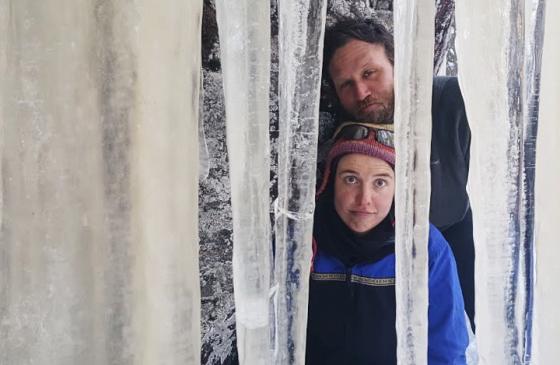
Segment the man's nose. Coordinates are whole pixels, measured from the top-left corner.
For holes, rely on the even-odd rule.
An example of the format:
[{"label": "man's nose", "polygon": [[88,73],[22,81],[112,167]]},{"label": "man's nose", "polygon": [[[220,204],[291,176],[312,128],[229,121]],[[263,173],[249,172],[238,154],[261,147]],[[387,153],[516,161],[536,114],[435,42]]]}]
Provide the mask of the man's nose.
[{"label": "man's nose", "polygon": [[355,84],[355,91],[357,99],[361,101],[363,100],[370,95],[370,91],[368,85],[366,85],[366,83],[360,81]]}]

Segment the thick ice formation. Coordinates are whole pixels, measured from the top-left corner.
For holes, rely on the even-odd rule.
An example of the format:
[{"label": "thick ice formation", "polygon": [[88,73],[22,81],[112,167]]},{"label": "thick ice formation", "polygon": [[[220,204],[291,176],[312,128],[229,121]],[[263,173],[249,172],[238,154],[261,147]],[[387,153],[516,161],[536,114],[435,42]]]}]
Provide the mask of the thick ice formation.
[{"label": "thick ice formation", "polygon": [[560,11],[560,2],[550,1],[546,3],[546,19],[544,23],[545,30],[543,52],[542,71],[536,169],[536,225],[535,239],[536,251],[536,273],[534,342],[534,364],[556,364],[560,356],[560,347],[557,342],[560,337],[560,318],[558,314],[560,303],[557,281],[560,276],[560,247],[558,243],[558,225],[560,221],[559,209],[560,205],[560,164],[557,159],[559,155],[560,127],[558,120],[560,113],[560,71],[558,67],[560,63],[560,47],[557,39],[560,34],[560,24],[556,19]]},{"label": "thick ice formation", "polygon": [[396,103],[395,116],[397,162],[396,169],[396,250],[397,348],[397,356],[399,364],[427,364],[427,352],[428,274],[428,258],[427,247],[429,227],[430,171],[431,105],[434,41],[434,19],[435,9],[433,1],[395,1],[394,16],[395,48],[395,99]]},{"label": "thick ice formation", "polygon": [[295,0],[279,2],[279,55],[280,59],[279,80],[279,116],[278,199],[276,203],[276,249],[274,279],[275,288],[274,301],[276,319],[275,324],[275,364],[303,364],[305,357],[305,344],[307,320],[308,289],[311,259],[311,249],[313,213],[315,202],[315,179],[317,148],[319,103],[323,39],[326,11],[326,1]]},{"label": "thick ice formation", "polygon": [[137,1],[133,3],[17,0],[0,3],[0,144],[1,168],[0,321],[0,364],[49,364],[200,363],[200,302],[198,272],[198,184],[197,119],[200,58],[200,37],[201,1]]},{"label": "thick ice formation", "polygon": [[516,364],[531,360],[533,225],[533,195],[538,86],[540,67],[540,50],[542,46],[542,1],[499,1],[489,6],[486,1],[457,2],[457,44],[460,80],[472,134],[469,194],[473,208],[476,257],[476,308],[477,340],[481,364]]},{"label": "thick ice formation", "polygon": [[269,117],[270,57],[270,3],[248,0],[239,1],[219,0],[216,4],[220,36],[221,61],[224,78],[227,136],[230,171],[233,221],[233,275],[236,317],[237,345],[241,364],[271,364],[271,349],[269,319],[269,298],[271,267],[271,251],[269,181],[270,176]]}]

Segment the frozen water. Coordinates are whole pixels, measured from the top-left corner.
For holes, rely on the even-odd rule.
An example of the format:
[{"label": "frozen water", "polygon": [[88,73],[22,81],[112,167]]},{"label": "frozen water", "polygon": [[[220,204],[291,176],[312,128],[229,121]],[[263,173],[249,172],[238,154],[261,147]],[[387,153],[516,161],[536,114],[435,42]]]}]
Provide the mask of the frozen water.
[{"label": "frozen water", "polygon": [[427,247],[429,227],[430,172],[431,106],[434,42],[434,21],[435,9],[433,1],[395,1],[394,16],[395,48],[395,118],[397,162],[396,167],[396,248],[397,356],[399,364],[427,364],[427,340],[428,328],[427,324],[428,302],[428,258]]},{"label": "frozen water", "polygon": [[233,276],[236,318],[237,345],[241,364],[263,364],[271,362],[271,349],[269,319],[269,297],[272,255],[269,208],[270,149],[269,144],[270,33],[270,3],[250,0],[236,1],[220,0],[216,2],[220,39],[221,59],[224,81],[228,151],[229,157],[233,222]]},{"label": "frozen water", "polygon": [[295,0],[279,2],[279,114],[278,199],[276,203],[276,247],[274,281],[276,290],[273,297],[275,308],[275,364],[303,364],[305,357],[305,344],[307,319],[308,289],[311,261],[311,250],[313,219],[313,213],[315,202],[315,176],[317,152],[318,122],[323,38],[326,14],[326,1]]},{"label": "frozen water", "polygon": [[139,43],[136,64],[137,92],[135,113],[132,120],[136,133],[132,134],[134,149],[131,153],[132,177],[132,237],[138,246],[135,250],[134,334],[140,338],[135,345],[141,363],[200,363],[200,289],[198,261],[198,110],[201,60],[199,56],[202,2],[169,0],[154,2],[143,0],[128,5],[139,20],[134,41]]},{"label": "frozen water", "polygon": [[0,304],[0,364],[51,364],[200,363],[200,302],[198,272],[197,120],[200,59],[200,36],[201,1],[137,1],[133,3],[17,0],[0,2],[0,124],[1,189]]},{"label": "frozen water", "polygon": [[538,109],[537,105],[540,64],[540,49],[542,45],[542,1],[494,2],[491,7],[485,1],[457,2],[457,44],[460,80],[472,134],[469,194],[473,208],[476,257],[476,317],[480,364],[518,364],[530,361],[531,352],[532,294],[534,200],[533,195],[536,127]]},{"label": "frozen water", "polygon": [[560,33],[560,24],[557,20],[557,16],[560,12],[560,2],[548,1],[546,5],[544,44],[542,51],[542,73],[537,151],[536,169],[536,230],[535,234],[536,250],[536,271],[534,343],[534,364],[556,364],[560,356],[560,347],[557,342],[560,337],[560,318],[558,314],[560,303],[557,281],[560,276],[560,248],[558,244],[558,231],[560,199],[559,187],[560,183],[560,164],[557,159],[559,155],[560,127],[558,120],[560,113],[560,71],[558,67],[560,63],[560,48],[558,40]]}]

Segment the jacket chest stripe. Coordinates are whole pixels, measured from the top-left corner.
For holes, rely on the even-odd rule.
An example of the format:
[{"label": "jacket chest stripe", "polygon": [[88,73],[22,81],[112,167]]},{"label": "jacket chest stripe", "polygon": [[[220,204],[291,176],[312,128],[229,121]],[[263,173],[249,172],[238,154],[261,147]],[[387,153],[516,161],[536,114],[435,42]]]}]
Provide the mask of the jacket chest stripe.
[{"label": "jacket chest stripe", "polygon": [[[353,273],[350,280],[352,283],[356,283],[371,286],[395,286],[395,278],[372,278],[355,275]],[[313,272],[311,275],[311,280],[322,281],[334,281],[345,282],[347,277],[346,273],[317,273]]]},{"label": "jacket chest stripe", "polygon": [[351,280],[353,283],[357,283],[366,285],[371,286],[394,286],[395,284],[395,278],[371,278],[354,275],[352,275]]}]

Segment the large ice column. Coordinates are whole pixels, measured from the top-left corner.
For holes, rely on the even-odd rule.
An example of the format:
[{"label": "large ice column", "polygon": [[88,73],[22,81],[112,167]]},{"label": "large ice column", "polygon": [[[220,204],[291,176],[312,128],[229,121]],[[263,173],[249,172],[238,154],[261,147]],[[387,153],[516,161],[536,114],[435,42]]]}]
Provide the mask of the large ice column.
[{"label": "large ice column", "polygon": [[517,282],[518,288],[516,308],[517,324],[520,331],[520,340],[525,341],[517,347],[523,355],[522,360],[530,364],[533,354],[533,341],[535,266],[535,203],[536,149],[539,114],[539,106],[541,75],[542,51],[544,35],[544,20],[545,0],[528,0],[518,8],[518,17],[523,17],[524,29],[523,47],[518,50],[516,57],[522,59],[522,70],[520,79],[521,87],[521,102],[522,107],[521,126],[522,132],[520,158],[523,162],[520,171],[520,192],[518,217],[520,242],[519,255],[517,259]]},{"label": "large ice column", "polygon": [[57,364],[200,363],[198,252],[197,110],[200,70],[200,38],[201,1],[160,1],[112,2],[57,0],[33,1],[1,1],[0,66],[0,154],[1,158],[0,303],[0,364]]},{"label": "large ice column", "polygon": [[542,68],[539,122],[537,145],[536,178],[536,189],[535,193],[536,201],[535,225],[536,259],[535,317],[534,334],[534,364],[556,364],[560,358],[560,347],[557,342],[560,337],[560,318],[557,313],[560,306],[560,297],[557,283],[560,276],[560,247],[558,243],[558,224],[560,220],[559,208],[560,204],[560,164],[557,159],[559,155],[560,127],[558,120],[560,113],[560,71],[558,67],[560,63],[560,47],[558,41],[560,34],[560,25],[556,19],[560,11],[560,3],[556,1],[548,1],[546,5],[546,13]]},{"label": "large ice column", "polygon": [[279,2],[279,56],[280,60],[279,77],[279,126],[280,136],[278,142],[278,199],[276,203],[276,221],[275,232],[276,242],[274,281],[276,290],[274,295],[275,317],[275,364],[304,364],[307,319],[308,289],[311,261],[313,213],[315,202],[315,180],[318,128],[318,119],[323,39],[326,14],[326,0],[291,0]]},{"label": "large ice column", "polygon": [[427,244],[429,231],[430,168],[431,119],[431,105],[434,41],[434,21],[435,9],[433,1],[395,1],[394,6],[395,58],[395,99],[396,103],[395,116],[397,162],[396,167],[397,180],[396,199],[396,245],[397,355],[399,364],[427,364],[428,262]]},{"label": "large ice column", "polygon": [[457,44],[460,81],[472,134],[469,194],[473,208],[476,257],[476,310],[477,338],[480,360],[483,364],[515,364],[530,360],[531,347],[533,226],[534,201],[533,196],[538,87],[542,36],[542,0],[484,2],[486,1],[457,1]]},{"label": "large ice column", "polygon": [[236,317],[237,345],[241,364],[270,364],[272,352],[269,319],[269,298],[272,252],[270,229],[270,214],[269,186],[270,176],[269,115],[270,60],[270,3],[263,1],[246,0],[234,2],[227,0],[220,0],[216,3],[220,37],[221,61],[224,79],[228,152],[230,169],[233,222],[233,275]]},{"label": "large ice column", "polygon": [[133,330],[138,361],[147,364],[163,363],[174,364],[200,364],[200,289],[198,259],[198,111],[201,62],[200,41],[202,1],[165,0],[161,1],[142,0],[133,3],[138,21],[133,40],[137,48],[135,75],[137,79],[134,114],[130,120],[132,149],[129,154],[131,162],[131,206],[135,291],[131,305],[134,309]]}]

